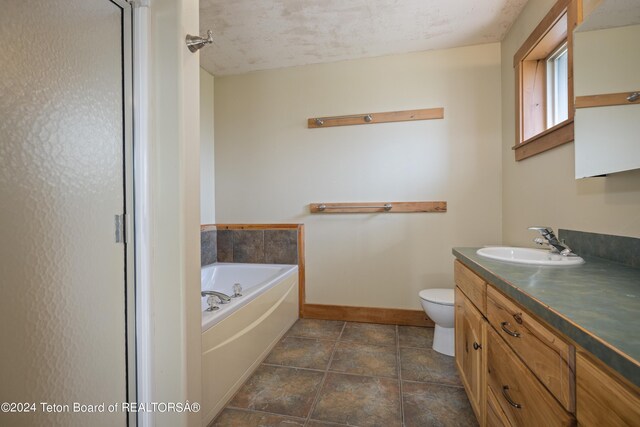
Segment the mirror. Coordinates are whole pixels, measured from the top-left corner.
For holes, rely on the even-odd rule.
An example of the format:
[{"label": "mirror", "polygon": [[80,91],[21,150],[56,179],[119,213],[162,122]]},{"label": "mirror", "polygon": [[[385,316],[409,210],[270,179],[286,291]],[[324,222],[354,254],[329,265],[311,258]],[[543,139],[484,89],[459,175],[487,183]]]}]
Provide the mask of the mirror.
[{"label": "mirror", "polygon": [[640,56],[637,51],[640,38],[640,0],[603,0],[598,2],[585,0],[585,16],[589,6],[593,4],[593,9],[574,33],[575,141],[575,168],[576,178],[596,176],[640,168]]}]

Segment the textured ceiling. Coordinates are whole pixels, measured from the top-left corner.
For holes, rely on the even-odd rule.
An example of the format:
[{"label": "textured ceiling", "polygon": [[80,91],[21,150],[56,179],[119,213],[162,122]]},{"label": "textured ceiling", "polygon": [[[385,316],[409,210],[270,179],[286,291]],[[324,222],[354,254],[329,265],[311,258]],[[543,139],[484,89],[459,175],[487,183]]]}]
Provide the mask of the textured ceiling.
[{"label": "textured ceiling", "polygon": [[214,75],[238,74],[251,71],[434,49],[447,48],[500,41],[528,0],[200,0],[200,28],[203,33],[210,28],[214,35],[214,45],[200,50],[201,66]]}]

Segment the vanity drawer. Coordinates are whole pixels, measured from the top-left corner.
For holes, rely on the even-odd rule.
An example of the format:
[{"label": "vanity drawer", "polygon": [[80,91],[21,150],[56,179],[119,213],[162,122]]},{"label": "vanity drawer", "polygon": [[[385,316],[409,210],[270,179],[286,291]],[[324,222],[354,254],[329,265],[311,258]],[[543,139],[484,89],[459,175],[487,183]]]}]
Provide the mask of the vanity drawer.
[{"label": "vanity drawer", "polygon": [[486,282],[458,260],[454,260],[454,279],[455,283],[479,310],[483,315],[486,314],[486,290],[487,286]]},{"label": "vanity drawer", "polygon": [[505,341],[515,352],[542,383],[558,400],[567,411],[575,413],[575,348],[565,342],[552,331],[498,291],[493,286],[488,286],[487,295],[487,317],[490,323]]},{"label": "vanity drawer", "polygon": [[505,414],[502,410],[499,403],[497,398],[490,387],[487,387],[486,417],[486,427],[512,427],[508,420]]},{"label": "vanity drawer", "polygon": [[487,383],[490,391],[497,400],[498,405],[511,425],[518,426],[575,426],[575,418],[560,405],[555,398],[551,395],[493,329],[489,327],[487,346],[488,351],[487,372]]}]

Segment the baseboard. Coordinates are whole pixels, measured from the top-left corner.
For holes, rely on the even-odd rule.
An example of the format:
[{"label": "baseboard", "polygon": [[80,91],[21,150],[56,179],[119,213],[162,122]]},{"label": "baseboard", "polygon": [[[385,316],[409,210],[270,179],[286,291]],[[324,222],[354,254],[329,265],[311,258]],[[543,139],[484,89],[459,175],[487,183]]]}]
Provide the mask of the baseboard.
[{"label": "baseboard", "polygon": [[425,312],[421,310],[413,310],[385,308],[344,306],[313,304],[305,304],[300,317],[313,319],[336,320],[370,323],[391,324],[434,327],[434,322],[426,316]]}]

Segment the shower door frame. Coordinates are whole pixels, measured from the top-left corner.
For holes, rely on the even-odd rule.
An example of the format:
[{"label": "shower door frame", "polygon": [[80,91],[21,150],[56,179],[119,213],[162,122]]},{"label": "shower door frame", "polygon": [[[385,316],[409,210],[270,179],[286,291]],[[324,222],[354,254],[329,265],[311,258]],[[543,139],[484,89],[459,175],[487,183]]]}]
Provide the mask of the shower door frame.
[{"label": "shower door frame", "polygon": [[[123,135],[124,209],[125,220],[124,224],[125,264],[125,323],[126,389],[126,402],[137,402],[137,387],[136,302],[136,263],[137,251],[135,227],[135,210],[134,153],[134,118],[133,95],[133,49],[132,6],[127,0],[107,0],[121,9],[122,76],[123,82],[122,92],[123,106]],[[126,423],[130,427],[137,426],[137,413],[128,411]]]}]

